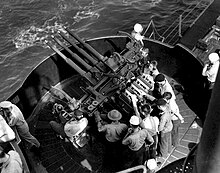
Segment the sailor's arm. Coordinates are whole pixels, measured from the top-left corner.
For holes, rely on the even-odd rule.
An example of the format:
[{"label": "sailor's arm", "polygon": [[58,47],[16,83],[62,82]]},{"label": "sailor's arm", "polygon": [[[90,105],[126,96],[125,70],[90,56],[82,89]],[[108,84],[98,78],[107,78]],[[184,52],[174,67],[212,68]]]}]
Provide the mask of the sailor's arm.
[{"label": "sailor's arm", "polygon": [[142,96],[145,98],[146,98],[151,101],[155,101],[157,99],[155,97],[147,93],[146,93]]},{"label": "sailor's arm", "polygon": [[131,143],[131,138],[130,140],[129,136],[131,133],[132,129],[128,129],[128,131],[123,140],[122,139],[122,144],[125,145],[127,145]]},{"label": "sailor's arm", "polygon": [[94,112],[94,113],[96,124],[97,122],[97,127],[99,132],[105,131],[106,129],[105,123],[104,125],[102,122],[102,118],[101,120],[100,113],[97,111]]},{"label": "sailor's arm", "polygon": [[177,116],[178,119],[180,119],[181,123],[184,123],[184,119],[180,113],[179,110],[179,108],[176,102],[174,101],[176,100],[170,100],[170,104],[171,104],[170,108],[171,110],[171,114],[175,114],[173,115]]},{"label": "sailor's arm", "polygon": [[131,97],[132,102],[133,106],[136,116],[138,116],[140,119],[140,114],[137,107],[137,103],[138,99],[137,99],[136,95],[132,94]]},{"label": "sailor's arm", "polygon": [[154,143],[154,139],[153,138],[147,130],[148,129],[144,129],[146,136],[145,142],[146,140],[147,144],[149,141],[149,145],[152,145]]},{"label": "sailor's arm", "polygon": [[153,102],[154,101],[157,99],[153,96],[147,93],[142,91],[142,90],[139,91],[141,96],[142,97]]},{"label": "sailor's arm", "polygon": [[207,72],[208,64],[205,64],[203,68],[202,74],[203,76],[207,76]]}]

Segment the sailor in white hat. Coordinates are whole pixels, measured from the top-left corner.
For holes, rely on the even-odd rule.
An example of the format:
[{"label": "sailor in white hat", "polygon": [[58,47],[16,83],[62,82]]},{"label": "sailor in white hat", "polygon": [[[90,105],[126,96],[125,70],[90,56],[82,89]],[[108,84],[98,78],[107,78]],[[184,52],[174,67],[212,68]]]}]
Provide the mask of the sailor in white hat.
[{"label": "sailor in white hat", "polygon": [[154,171],[157,167],[157,163],[155,159],[150,159],[148,160],[147,160],[146,164],[147,168],[151,171]]},{"label": "sailor in white hat", "polygon": [[[88,124],[88,119],[85,117],[84,116],[82,111],[78,109],[71,113],[66,112],[62,107],[62,111],[58,112],[60,121],[59,123],[55,121],[50,121],[49,123],[52,129],[59,134],[61,138],[66,138],[66,137],[71,141],[73,141],[75,137],[85,130]],[[62,114],[69,114],[68,117]]]},{"label": "sailor in white hat", "polygon": [[141,42],[142,46],[144,45],[143,40],[144,36],[141,35],[141,34],[143,30],[143,28],[141,24],[137,23],[134,25],[134,29],[131,34],[136,40]]},{"label": "sailor in white hat", "polygon": [[219,55],[216,53],[212,53],[208,56],[209,62],[205,64],[202,72],[202,75],[207,77],[207,83],[206,85],[207,89],[212,89],[214,85],[217,75],[219,67]]},{"label": "sailor in white hat", "polygon": [[[122,144],[128,146],[128,150],[125,150],[125,152],[123,154],[124,161],[123,165],[123,169],[126,169],[132,166],[143,165],[145,161],[146,147],[151,145],[155,142],[154,141],[152,137],[146,129],[144,129],[140,128],[139,123],[140,125],[140,120],[138,116],[133,115],[130,119],[129,121],[131,126],[132,127],[128,129],[128,132],[125,136],[122,142]],[[136,163],[136,165],[133,165],[133,163]]]},{"label": "sailor in white hat", "polygon": [[13,127],[17,127],[16,128],[21,139],[27,142],[28,146],[28,148],[35,147],[31,149],[34,149],[39,148],[40,146],[40,144],[38,140],[29,132],[29,128],[27,123],[20,109],[14,104],[13,104],[9,101],[3,101],[0,103],[0,107],[3,111],[7,122],[9,126]]}]

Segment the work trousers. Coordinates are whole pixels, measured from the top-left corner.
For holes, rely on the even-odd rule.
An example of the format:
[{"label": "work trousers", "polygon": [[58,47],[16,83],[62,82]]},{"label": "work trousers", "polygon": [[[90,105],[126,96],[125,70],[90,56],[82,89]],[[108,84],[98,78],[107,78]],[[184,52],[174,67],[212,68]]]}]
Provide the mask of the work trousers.
[{"label": "work trousers", "polygon": [[159,146],[159,155],[165,158],[166,158],[171,151],[172,150],[171,137],[171,132],[167,132],[165,133],[161,132],[159,136],[159,144],[158,142]]},{"label": "work trousers", "polygon": [[145,160],[144,161],[144,157],[146,150],[145,144],[143,144],[143,145],[138,151],[134,151],[127,147],[123,153],[123,161],[122,170],[127,169],[131,167],[137,166],[139,165],[143,165]]},{"label": "work trousers", "polygon": [[179,136],[179,132],[180,120],[178,119],[176,120],[172,120],[173,126],[173,128],[171,132],[172,145],[175,147],[178,145]]},{"label": "work trousers", "polygon": [[152,136],[154,140],[154,142],[149,148],[149,159],[156,159],[157,150],[158,140],[158,135],[157,134]]},{"label": "work trousers", "polygon": [[32,147],[33,145],[37,147],[38,149],[40,146],[40,144],[38,140],[32,135],[31,134],[29,131],[29,128],[27,122],[24,122],[22,125],[16,126],[16,128],[18,132],[18,133],[20,136],[20,138],[27,142],[29,145],[29,147]]}]

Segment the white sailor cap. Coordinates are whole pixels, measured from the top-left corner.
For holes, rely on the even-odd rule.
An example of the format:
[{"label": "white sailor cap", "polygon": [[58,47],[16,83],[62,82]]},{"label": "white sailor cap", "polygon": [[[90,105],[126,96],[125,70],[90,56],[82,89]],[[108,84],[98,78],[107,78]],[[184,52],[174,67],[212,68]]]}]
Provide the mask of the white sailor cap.
[{"label": "white sailor cap", "polygon": [[10,108],[12,105],[13,104],[9,101],[4,101],[0,102],[0,107],[3,108]]},{"label": "white sailor cap", "polygon": [[134,31],[138,33],[141,33],[143,30],[143,28],[141,24],[137,23],[134,25]]},{"label": "white sailor cap", "polygon": [[211,53],[208,58],[210,59],[208,60],[212,63],[213,63],[219,60],[219,57],[217,53]]},{"label": "white sailor cap", "polygon": [[130,118],[130,121],[129,121],[131,125],[139,125],[140,123],[140,121],[138,117],[134,115]]},{"label": "white sailor cap", "polygon": [[149,159],[147,162],[147,167],[151,170],[155,170],[157,168],[157,164],[155,159]]}]

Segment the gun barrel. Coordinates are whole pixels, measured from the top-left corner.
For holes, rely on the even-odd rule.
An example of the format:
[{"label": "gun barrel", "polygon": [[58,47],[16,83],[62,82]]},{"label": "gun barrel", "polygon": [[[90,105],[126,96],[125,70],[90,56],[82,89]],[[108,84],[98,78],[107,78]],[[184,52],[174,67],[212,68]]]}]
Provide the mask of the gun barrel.
[{"label": "gun barrel", "polygon": [[55,37],[51,37],[63,48],[75,59],[79,62],[88,70],[90,70],[92,67],[81,58],[75,53],[74,53],[66,46],[58,39]]},{"label": "gun barrel", "polygon": [[83,40],[70,30],[67,28],[65,28],[68,33],[73,37],[81,44],[85,47],[83,48],[86,48],[93,56],[102,61],[105,61],[105,58],[91,46],[83,41]]}]

